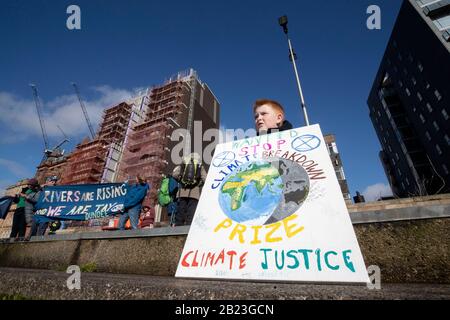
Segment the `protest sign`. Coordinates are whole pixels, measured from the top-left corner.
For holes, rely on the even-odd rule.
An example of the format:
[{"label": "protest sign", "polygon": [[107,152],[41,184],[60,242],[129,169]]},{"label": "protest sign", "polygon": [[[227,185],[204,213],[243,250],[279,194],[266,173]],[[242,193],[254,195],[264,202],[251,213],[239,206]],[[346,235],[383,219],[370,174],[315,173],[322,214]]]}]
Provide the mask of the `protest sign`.
[{"label": "protest sign", "polygon": [[368,283],[368,275],[346,206],[319,125],[305,127],[222,144],[217,146],[176,273],[177,277],[237,279],[242,280],[277,280],[286,281]]}]

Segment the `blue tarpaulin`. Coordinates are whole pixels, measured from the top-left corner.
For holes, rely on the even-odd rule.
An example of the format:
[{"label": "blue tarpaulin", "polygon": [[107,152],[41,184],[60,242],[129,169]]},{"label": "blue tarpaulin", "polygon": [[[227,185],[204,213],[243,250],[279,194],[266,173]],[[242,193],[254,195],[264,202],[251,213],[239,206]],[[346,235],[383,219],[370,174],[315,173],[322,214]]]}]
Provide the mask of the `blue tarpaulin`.
[{"label": "blue tarpaulin", "polygon": [[6,219],[7,215],[12,204],[15,198],[10,196],[0,197],[0,219]]}]

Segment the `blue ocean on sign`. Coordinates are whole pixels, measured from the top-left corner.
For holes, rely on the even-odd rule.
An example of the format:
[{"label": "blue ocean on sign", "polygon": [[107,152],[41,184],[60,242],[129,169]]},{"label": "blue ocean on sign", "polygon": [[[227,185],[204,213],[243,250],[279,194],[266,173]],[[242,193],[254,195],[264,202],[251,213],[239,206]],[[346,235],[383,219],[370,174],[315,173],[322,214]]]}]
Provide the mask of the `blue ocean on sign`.
[{"label": "blue ocean on sign", "polygon": [[231,219],[236,222],[251,225],[262,225],[271,215],[281,200],[283,192],[283,183],[278,170],[269,163],[264,161],[253,161],[240,166],[237,171],[226,180],[220,188],[219,197],[219,204],[224,213]]}]

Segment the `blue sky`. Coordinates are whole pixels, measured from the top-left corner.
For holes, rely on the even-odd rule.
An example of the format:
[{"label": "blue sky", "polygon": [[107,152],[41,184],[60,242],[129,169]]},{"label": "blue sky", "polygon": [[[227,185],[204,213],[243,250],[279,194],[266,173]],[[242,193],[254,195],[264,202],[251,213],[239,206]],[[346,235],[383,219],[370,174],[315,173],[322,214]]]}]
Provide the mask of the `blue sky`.
[{"label": "blue sky", "polygon": [[[71,81],[78,82],[93,122],[98,123],[103,109],[132,94],[137,89],[158,84],[171,75],[191,67],[197,70],[201,79],[209,85],[221,103],[221,125],[226,128],[253,128],[252,105],[255,99],[264,97],[278,100],[285,107],[288,119],[297,127],[304,125],[293,70],[288,58],[287,41],[276,19],[284,14],[288,14],[290,36],[299,59],[298,66],[311,123],[320,123],[323,133],[335,133],[352,196],[357,191],[384,192],[387,181],[378,157],[380,146],[369,118],[366,100],[401,4],[401,0],[285,1],[233,1],[147,1],[139,0],[117,1],[82,0],[68,1],[42,1],[3,0],[0,5],[0,157],[0,190],[20,179],[32,176],[42,156],[43,142],[29,84],[36,83],[44,106],[46,123],[51,146],[62,140],[62,133],[55,127],[58,123],[70,138],[69,150],[89,133],[70,85]],[[76,3],[81,9],[81,30],[71,31],[66,28],[66,7]],[[374,4],[381,8],[381,30],[366,29],[367,7]]]}]

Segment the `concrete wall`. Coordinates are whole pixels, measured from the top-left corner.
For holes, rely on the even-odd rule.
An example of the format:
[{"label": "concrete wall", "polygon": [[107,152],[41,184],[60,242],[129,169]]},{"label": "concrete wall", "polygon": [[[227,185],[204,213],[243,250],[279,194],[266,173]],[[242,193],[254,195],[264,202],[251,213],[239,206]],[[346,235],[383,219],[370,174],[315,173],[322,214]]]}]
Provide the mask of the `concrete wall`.
[{"label": "concrete wall", "polygon": [[[174,276],[188,231],[187,227],[138,230],[134,231],[73,234],[38,238],[30,242],[8,243],[0,243],[0,267],[14,267],[59,270],[65,270],[70,265],[75,264],[88,271],[163,276]],[[450,211],[447,217],[413,219],[400,221],[391,221],[364,223],[354,220],[354,228],[367,266],[378,265],[381,269],[382,282],[391,283],[450,283]],[[383,219],[389,218],[389,211],[385,211]]]}]

